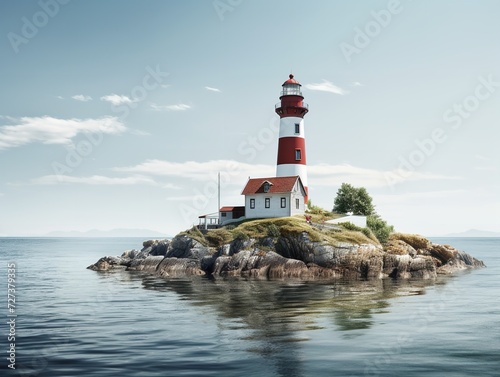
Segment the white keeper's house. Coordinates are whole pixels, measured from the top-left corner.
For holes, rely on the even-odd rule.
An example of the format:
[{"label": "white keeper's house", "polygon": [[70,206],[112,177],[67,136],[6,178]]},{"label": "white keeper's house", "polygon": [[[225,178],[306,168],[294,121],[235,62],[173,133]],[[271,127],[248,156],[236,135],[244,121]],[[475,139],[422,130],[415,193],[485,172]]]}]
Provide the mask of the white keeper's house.
[{"label": "white keeper's house", "polygon": [[305,210],[305,203],[306,191],[299,176],[293,176],[289,177],[250,178],[241,194],[245,196],[245,218],[259,218],[282,217],[293,216],[297,214],[303,214]]}]

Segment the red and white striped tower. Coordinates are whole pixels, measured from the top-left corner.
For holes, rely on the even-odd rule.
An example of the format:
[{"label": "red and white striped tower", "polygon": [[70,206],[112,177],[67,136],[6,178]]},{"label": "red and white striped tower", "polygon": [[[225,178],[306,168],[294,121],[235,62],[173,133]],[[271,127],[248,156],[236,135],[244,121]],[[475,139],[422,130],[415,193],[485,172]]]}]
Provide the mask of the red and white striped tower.
[{"label": "red and white striped tower", "polygon": [[303,102],[304,98],[301,91],[301,84],[295,80],[293,74],[290,74],[288,80],[283,83],[283,88],[280,98],[281,102],[276,104],[275,111],[280,117],[280,122],[276,177],[295,176],[300,176],[302,182],[306,191],[305,203],[307,206],[308,195],[307,171],[304,126],[304,116],[308,111],[308,105]]}]

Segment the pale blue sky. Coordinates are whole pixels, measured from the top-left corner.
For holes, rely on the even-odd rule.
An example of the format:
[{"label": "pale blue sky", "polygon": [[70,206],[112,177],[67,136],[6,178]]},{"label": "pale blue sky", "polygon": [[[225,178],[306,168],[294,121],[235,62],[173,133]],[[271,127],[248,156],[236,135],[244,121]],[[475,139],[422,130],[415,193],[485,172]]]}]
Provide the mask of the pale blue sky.
[{"label": "pale blue sky", "polygon": [[306,1],[222,0],[193,1],[61,0],[29,1],[0,1],[0,235],[38,235],[54,230],[77,230],[123,228],[145,228],[173,234],[197,222],[197,215],[217,211],[217,200],[213,190],[218,170],[223,174],[222,205],[242,205],[240,192],[248,177],[274,175],[279,117],[273,112],[283,82],[291,71],[301,83],[310,110],[305,119],[310,198],[314,203],[331,209],[336,191],[343,181],[368,188],[381,215],[401,231],[435,235],[475,228],[500,232],[499,124],[500,114],[500,50],[498,46],[500,2],[494,0],[464,1]]}]

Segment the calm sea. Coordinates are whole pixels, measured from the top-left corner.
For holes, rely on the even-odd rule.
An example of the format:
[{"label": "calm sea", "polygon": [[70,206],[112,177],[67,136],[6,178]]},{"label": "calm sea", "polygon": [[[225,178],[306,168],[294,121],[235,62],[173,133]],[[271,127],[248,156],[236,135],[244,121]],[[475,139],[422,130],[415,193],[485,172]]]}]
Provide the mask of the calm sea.
[{"label": "calm sea", "polygon": [[[99,273],[85,269],[103,255],[119,255],[125,250],[142,246],[142,239],[129,238],[99,239],[71,238],[0,238],[0,276],[2,289],[1,376],[219,376],[281,376],[285,377],[322,376],[500,376],[500,239],[433,239],[438,242],[451,244],[483,260],[489,267],[431,281],[394,282],[390,280],[347,283],[336,282],[213,280],[203,278],[161,279],[139,273],[120,271]],[[15,331],[16,371],[8,369],[7,267],[8,263],[16,263],[16,324]]]}]

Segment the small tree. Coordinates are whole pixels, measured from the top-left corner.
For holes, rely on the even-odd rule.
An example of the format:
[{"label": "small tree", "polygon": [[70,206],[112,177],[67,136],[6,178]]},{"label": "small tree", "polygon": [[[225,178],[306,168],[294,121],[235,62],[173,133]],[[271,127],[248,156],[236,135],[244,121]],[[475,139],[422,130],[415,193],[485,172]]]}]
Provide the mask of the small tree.
[{"label": "small tree", "polygon": [[390,234],[394,231],[394,227],[392,225],[388,225],[386,221],[382,220],[378,215],[372,215],[367,217],[367,226],[374,234],[381,244],[383,244],[387,242]]},{"label": "small tree", "polygon": [[342,183],[341,187],[340,187],[334,200],[333,212],[340,213],[346,213],[351,212],[355,215],[360,215],[367,216],[375,214],[375,209],[372,203],[372,199],[364,187],[357,188],[347,183]]}]

